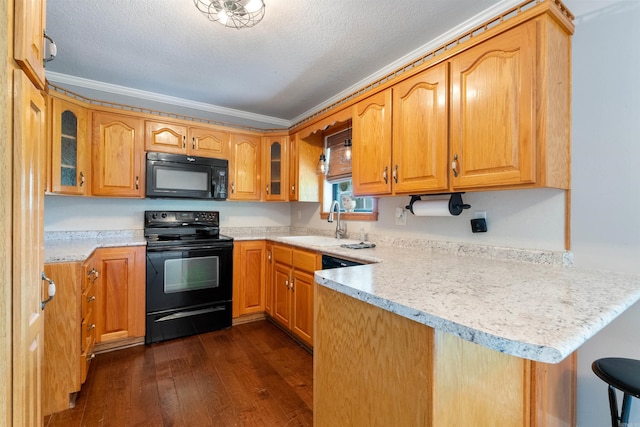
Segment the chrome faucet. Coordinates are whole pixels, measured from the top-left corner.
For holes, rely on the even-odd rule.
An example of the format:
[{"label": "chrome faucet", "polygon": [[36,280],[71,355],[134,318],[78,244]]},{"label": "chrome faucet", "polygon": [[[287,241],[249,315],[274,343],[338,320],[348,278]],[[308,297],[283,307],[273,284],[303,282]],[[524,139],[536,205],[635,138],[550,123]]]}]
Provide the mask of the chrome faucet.
[{"label": "chrome faucet", "polygon": [[328,222],[333,223],[334,221],[334,210],[338,211],[337,212],[336,234],[335,235],[337,240],[346,235],[346,224],[342,225],[340,217],[340,208],[338,200],[334,200],[331,205],[329,212]]}]

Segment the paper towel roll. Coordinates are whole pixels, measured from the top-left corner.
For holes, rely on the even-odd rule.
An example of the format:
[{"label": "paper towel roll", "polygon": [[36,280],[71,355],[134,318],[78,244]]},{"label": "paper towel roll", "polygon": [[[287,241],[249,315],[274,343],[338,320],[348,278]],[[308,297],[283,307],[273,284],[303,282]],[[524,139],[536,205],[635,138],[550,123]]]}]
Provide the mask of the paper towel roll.
[{"label": "paper towel roll", "polygon": [[418,200],[414,202],[412,206],[413,214],[416,216],[451,216],[449,209],[449,199],[444,200]]}]

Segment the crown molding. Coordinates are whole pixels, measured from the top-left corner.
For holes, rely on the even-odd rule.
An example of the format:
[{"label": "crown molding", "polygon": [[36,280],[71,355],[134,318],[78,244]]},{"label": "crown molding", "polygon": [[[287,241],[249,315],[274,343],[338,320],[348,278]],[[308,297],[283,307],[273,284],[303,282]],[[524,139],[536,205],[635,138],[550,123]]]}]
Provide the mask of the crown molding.
[{"label": "crown molding", "polygon": [[79,77],[48,71],[46,71],[46,79],[57,84],[64,84],[120,95],[153,101],[188,108],[239,118],[251,120],[272,125],[277,125],[287,128],[291,126],[292,122],[288,120],[242,111],[190,100],[137,89],[97,81]]},{"label": "crown molding", "polygon": [[47,79],[53,82],[133,97],[209,112],[280,126],[288,128],[319,111],[352,94],[371,83],[398,69],[467,32],[522,2],[522,0],[503,0],[439,36],[426,44],[401,57],[375,73],[363,79],[311,109],[290,120],[261,115],[223,107],[131,88],[96,81],[64,74],[46,71]]},{"label": "crown molding", "polygon": [[510,8],[522,3],[522,0],[504,0],[500,2],[467,20],[424,45],[403,56],[375,73],[365,78],[313,108],[305,112],[291,120],[292,123],[298,123],[317,112],[354,93],[394,71],[399,69],[414,61],[416,59],[438,48],[463,34],[492,19],[504,12]]}]

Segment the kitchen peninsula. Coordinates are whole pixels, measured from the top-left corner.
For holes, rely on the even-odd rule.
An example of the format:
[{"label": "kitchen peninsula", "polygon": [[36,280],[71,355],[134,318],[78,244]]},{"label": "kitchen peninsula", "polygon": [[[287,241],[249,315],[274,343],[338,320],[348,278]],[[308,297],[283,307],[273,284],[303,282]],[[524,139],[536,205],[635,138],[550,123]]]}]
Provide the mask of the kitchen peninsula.
[{"label": "kitchen peninsula", "polygon": [[423,249],[377,248],[366,251],[381,259],[381,263],[316,272],[314,363],[314,417],[316,425],[488,426],[492,425],[525,426],[575,426],[575,350],[640,298],[640,276],[604,272],[585,271],[559,266],[441,253]]}]

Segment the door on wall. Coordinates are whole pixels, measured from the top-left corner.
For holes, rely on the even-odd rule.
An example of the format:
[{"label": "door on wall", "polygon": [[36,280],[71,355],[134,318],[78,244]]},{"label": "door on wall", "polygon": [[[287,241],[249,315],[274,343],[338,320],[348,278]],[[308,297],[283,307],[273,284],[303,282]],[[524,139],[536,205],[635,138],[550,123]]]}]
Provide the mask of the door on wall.
[{"label": "door on wall", "polygon": [[36,89],[22,71],[14,71],[14,99],[13,210],[13,282],[12,286],[13,330],[13,426],[40,426],[42,422],[41,404],[40,399],[41,391],[43,335],[42,297],[43,293],[42,273],[44,269],[44,199],[45,111],[45,101],[40,91]]}]

